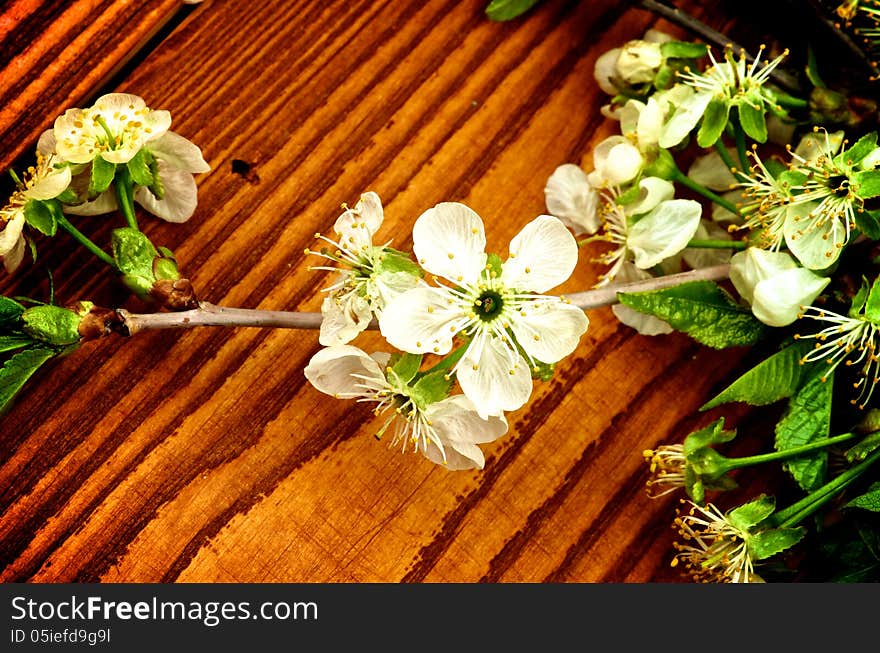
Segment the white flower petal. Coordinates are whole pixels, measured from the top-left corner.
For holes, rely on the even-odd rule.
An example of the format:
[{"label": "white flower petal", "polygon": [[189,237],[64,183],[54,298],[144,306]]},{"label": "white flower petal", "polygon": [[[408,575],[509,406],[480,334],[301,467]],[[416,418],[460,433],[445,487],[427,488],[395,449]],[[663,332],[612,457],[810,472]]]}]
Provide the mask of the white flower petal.
[{"label": "white flower petal", "polygon": [[646,41],[639,39],[634,39],[624,45],[616,63],[616,71],[627,84],[639,84],[652,82],[663,60],[660,44]]},{"label": "white flower petal", "polygon": [[578,249],[576,240],[560,220],[552,216],[542,215],[529,222],[512,240],[509,247],[509,259],[503,264],[502,281],[506,287],[524,291],[543,293],[566,281],[572,273],[578,261]]},{"label": "white flower petal", "polygon": [[164,198],[160,200],[146,187],[138,187],[133,198],[148,211],[154,215],[172,223],[181,223],[187,221],[193,214],[197,205],[197,186],[191,173],[172,167],[163,160],[158,160],[158,171],[164,190]]},{"label": "white flower petal", "polygon": [[815,164],[820,156],[831,154],[836,154],[842,147],[845,135],[843,131],[839,131],[831,133],[811,131],[804,135],[799,142],[794,152],[796,156],[802,158],[809,164]]},{"label": "white flower petal", "polygon": [[665,180],[657,177],[645,177],[639,181],[640,195],[638,200],[631,204],[625,205],[624,210],[627,215],[640,215],[651,211],[662,202],[673,199],[675,191],[674,186],[671,182]]},{"label": "white flower petal", "polygon": [[99,215],[115,211],[118,207],[117,201],[115,195],[112,191],[107,191],[90,201],[75,205],[63,205],[63,212],[74,215]]},{"label": "white flower petal", "polygon": [[845,226],[839,218],[829,219],[818,214],[815,209],[815,203],[789,205],[783,228],[786,244],[790,251],[805,267],[815,270],[827,268],[836,261],[847,238]]},{"label": "white flower petal", "polygon": [[709,93],[692,93],[680,103],[674,107],[674,112],[663,128],[658,145],[663,148],[669,148],[681,143],[690,132],[696,127],[713,96]]},{"label": "white flower petal", "polygon": [[613,185],[622,185],[634,179],[640,172],[644,164],[644,159],[639,149],[628,142],[618,144],[611,148],[599,172],[607,182]]},{"label": "white flower petal", "polygon": [[55,153],[56,147],[56,143],[54,131],[51,128],[43,132],[39,137],[36,149],[37,153],[47,157]]},{"label": "white flower petal", "polygon": [[629,231],[627,246],[634,254],[636,265],[643,269],[648,269],[658,264],[665,259],[681,251],[693,237],[700,223],[702,208],[698,202],[691,200],[671,200],[662,203],[639,220]]},{"label": "white flower petal", "polygon": [[322,303],[322,321],[319,334],[319,343],[326,346],[346,344],[366,329],[373,317],[369,302],[352,292],[348,297],[342,298],[331,296],[326,297]]},{"label": "white flower petal", "polygon": [[482,220],[476,213],[464,204],[445,201],[426,211],[417,219],[413,229],[413,251],[419,263],[426,271],[445,278],[457,284],[469,284],[476,283],[485,267],[487,258],[485,252],[486,239]]},{"label": "white flower petal", "polygon": [[[717,151],[713,150],[708,154],[698,157],[688,170],[687,176],[699,184],[715,191],[729,191],[738,182]],[[730,150],[731,154],[735,156],[735,152]]]},{"label": "white flower petal", "polygon": [[343,240],[343,244],[348,247],[350,243],[353,249],[357,251],[363,248],[372,246],[372,238],[381,226],[384,218],[384,213],[380,198],[375,192],[370,191],[362,194],[359,200],[353,208],[346,209],[335,221],[333,229]]},{"label": "white flower petal", "polygon": [[205,173],[211,170],[210,165],[204,160],[200,148],[187,139],[172,131],[168,131],[160,137],[150,142],[149,149],[157,159],[165,160],[171,166],[190,173]]},{"label": "white flower petal", "polygon": [[22,240],[22,232],[26,221],[23,210],[17,210],[13,215],[12,219],[5,223],[0,234],[0,256],[7,256],[13,251],[20,240]]},{"label": "white flower petal", "polygon": [[589,325],[589,321],[583,310],[560,301],[552,303],[540,300],[536,300],[524,304],[516,319],[511,321],[511,327],[518,342],[530,357],[544,363],[556,363],[570,354],[577,348],[580,338],[586,331]]},{"label": "white flower petal", "polygon": [[810,305],[828,284],[830,279],[819,276],[809,270],[797,267],[780,273],[759,283],[755,286],[752,308],[755,317],[769,326],[778,327],[789,325],[796,320],[803,307]]},{"label": "white flower petal", "polygon": [[799,267],[797,263],[787,252],[773,252],[754,247],[751,247],[743,251],[737,253],[731,257],[729,278],[739,294],[751,305],[756,285],[765,280],[770,279],[788,270],[796,269]]},{"label": "white flower petal", "polygon": [[6,254],[2,256],[4,266],[7,272],[11,274],[19,267],[23,260],[26,250],[26,240],[22,236],[14,245],[12,249]]},{"label": "white flower petal", "polygon": [[395,348],[412,353],[435,353],[443,355],[451,351],[453,338],[462,325],[463,312],[457,304],[448,302],[453,297],[440,288],[420,286],[399,295],[384,307],[379,320],[380,331],[383,337]]},{"label": "white flower petal", "polygon": [[653,98],[649,98],[647,103],[641,113],[638,120],[636,132],[639,148],[643,152],[653,151],[658,145],[664,122],[665,115],[661,104]]},{"label": "white flower petal", "polygon": [[34,185],[27,190],[25,194],[27,197],[38,200],[47,200],[55,198],[65,190],[70,184],[72,176],[70,168],[66,165],[59,169],[54,169],[44,177],[35,181]]},{"label": "white flower petal", "polygon": [[645,104],[639,100],[629,99],[620,110],[620,127],[621,133],[625,136],[635,135],[637,130],[640,116],[645,108]]},{"label": "white flower petal", "polygon": [[607,51],[598,57],[594,66],[594,78],[601,89],[608,95],[615,96],[619,91],[613,80],[618,79],[616,69],[617,60],[621,52],[621,48],[616,48]]},{"label": "white flower petal", "polygon": [[454,395],[426,408],[425,415],[431,422],[444,447],[443,454],[430,439],[424,455],[434,462],[443,465],[449,470],[481,469],[485,463],[483,453],[477,445],[494,441],[506,433],[508,427],[506,420],[503,416],[480,417],[473,404],[465,395]]},{"label": "white flower petal", "polygon": [[406,272],[375,272],[367,283],[367,293],[378,315],[382,309],[401,294],[416,287],[419,282],[419,277]]},{"label": "white flower petal", "polygon": [[601,224],[598,215],[599,198],[598,194],[589,182],[587,175],[579,166],[572,164],[563,164],[555,170],[548,180],[544,190],[547,209],[550,214],[559,218],[568,227],[578,234],[594,234]]},{"label": "white flower petal", "polygon": [[518,353],[508,350],[503,343],[493,338],[485,338],[480,342],[474,341],[461,361],[456,373],[461,389],[474,404],[481,417],[504,414],[502,412],[517,410],[527,402],[533,386],[529,366]]},{"label": "white flower petal", "polygon": [[364,379],[359,377],[366,377],[379,386],[388,385],[384,375],[377,362],[357,347],[346,345],[340,345],[323,348],[313,356],[304,370],[304,374],[311,384],[319,391],[329,395],[347,394],[362,395]]}]

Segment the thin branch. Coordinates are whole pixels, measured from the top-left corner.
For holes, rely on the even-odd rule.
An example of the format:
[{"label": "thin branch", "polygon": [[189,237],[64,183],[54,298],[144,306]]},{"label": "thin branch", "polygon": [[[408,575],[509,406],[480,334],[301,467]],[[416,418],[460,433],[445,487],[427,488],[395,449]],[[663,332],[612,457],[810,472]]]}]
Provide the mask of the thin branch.
[{"label": "thin branch", "polygon": [[[121,322],[121,333],[132,335],[146,330],[187,328],[201,326],[290,328],[295,329],[319,329],[323,318],[320,312],[307,312],[277,311],[223,307],[201,301],[198,308],[186,311],[163,313],[135,314],[122,309],[115,311]],[[729,264],[713,267],[570,294],[565,297],[584,311],[617,304],[617,292],[636,292],[661,289],[696,280],[722,280],[729,276]],[[374,319],[367,328],[375,329],[379,326]]]}]

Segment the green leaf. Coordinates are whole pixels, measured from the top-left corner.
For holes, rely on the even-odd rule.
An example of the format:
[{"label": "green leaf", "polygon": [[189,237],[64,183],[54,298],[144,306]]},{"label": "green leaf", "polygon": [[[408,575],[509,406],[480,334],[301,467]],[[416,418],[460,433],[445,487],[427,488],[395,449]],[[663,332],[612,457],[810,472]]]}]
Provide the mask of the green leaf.
[{"label": "green leaf", "polygon": [[0,370],[0,413],[8,408],[15,397],[30,377],[46,362],[58,354],[57,349],[45,347],[37,347],[21,351],[9,358]]},{"label": "green leaf", "polygon": [[708,46],[704,44],[698,43],[678,41],[668,41],[661,44],[661,53],[664,58],[677,58],[696,59],[705,56],[708,52]]},{"label": "green leaf", "polygon": [[541,0],[492,0],[486,8],[485,13],[491,20],[498,21],[505,21],[513,19],[529,10]]},{"label": "green leaf", "polygon": [[864,211],[857,211],[855,214],[855,224],[859,231],[872,240],[880,240],[880,216],[876,212]]},{"label": "green leaf", "polygon": [[390,366],[402,384],[408,384],[417,374],[421,366],[423,358],[421,354],[402,353],[393,355],[389,362]]},{"label": "green leaf", "polygon": [[134,228],[119,228],[112,231],[111,242],[113,256],[120,270],[126,275],[137,276],[153,280],[153,260],[158,256],[158,252],[146,235]]},{"label": "green leaf", "polygon": [[412,396],[418,403],[424,406],[439,402],[447,397],[453,383],[451,377],[447,377],[445,371],[441,370],[440,371],[432,372],[418,379],[412,389]]},{"label": "green leaf", "polygon": [[709,103],[705,110],[697,137],[697,141],[700,146],[704,148],[712,147],[722,134],[728,122],[729,105],[726,99],[713,99]]},{"label": "green leaf", "polygon": [[870,132],[862,137],[851,147],[837,155],[834,159],[834,163],[841,167],[846,167],[858,165],[865,157],[876,149],[878,136],[876,132]]},{"label": "green leaf", "polygon": [[759,143],[765,143],[768,136],[765,114],[765,109],[761,100],[756,107],[747,100],[738,105],[738,114],[741,126],[747,135]]},{"label": "green leaf", "polygon": [[750,311],[739,306],[726,291],[711,281],[695,281],[660,290],[635,293],[618,293],[618,301],[635,310],[655,316],[668,323],[675,329],[686,333],[702,344],[718,349],[735,346],[752,345],[759,341],[766,331],[765,325],[756,319]]},{"label": "green leaf", "polygon": [[[815,375],[805,383],[790,400],[786,411],[776,426],[776,449],[780,451],[805,445],[829,436],[833,385],[833,374],[827,377]],[[794,478],[801,488],[808,492],[818,488],[826,480],[828,451],[822,450],[784,461],[782,465]]]},{"label": "green leaf", "polygon": [[57,224],[56,213],[51,207],[48,201],[35,200],[31,199],[24,205],[24,213],[27,224],[47,236],[54,236],[57,231]]},{"label": "green leaf", "polygon": [[870,434],[857,444],[847,450],[844,455],[847,461],[852,464],[863,461],[869,455],[880,447],[880,431]]},{"label": "green leaf", "polygon": [[142,148],[126,165],[134,183],[140,186],[149,187],[153,184],[153,173],[151,169],[151,160],[153,156],[146,148]]},{"label": "green leaf", "polygon": [[863,308],[865,316],[872,320],[876,320],[880,319],[880,277],[877,278],[871,286],[870,290]]},{"label": "green leaf", "polygon": [[5,352],[10,351],[33,344],[35,341],[31,338],[23,334],[0,335],[0,352]]},{"label": "green leaf", "polygon": [[853,188],[857,196],[863,199],[868,199],[880,196],[880,170],[874,170],[873,169],[859,172],[852,175],[851,182]]},{"label": "green leaf", "polygon": [[58,306],[48,305],[41,305],[26,309],[21,316],[24,331],[33,338],[52,345],[60,346],[78,343],[81,337],[78,330],[82,318],[73,311]]},{"label": "green leaf", "polygon": [[11,323],[17,322],[26,307],[11,298],[0,296],[0,326],[5,326]]},{"label": "green leaf", "polygon": [[768,517],[775,511],[775,497],[762,494],[754,500],[738,507],[728,512],[726,516],[729,522],[735,527],[743,531],[748,531]]},{"label": "green leaf", "polygon": [[97,156],[92,163],[90,179],[88,190],[90,196],[96,196],[106,191],[110,186],[115,175],[116,168],[116,164],[107,161],[100,156]]},{"label": "green leaf", "polygon": [[867,492],[849,501],[844,507],[854,507],[859,508],[873,512],[880,512],[880,482],[876,482],[869,487]]},{"label": "green leaf", "polygon": [[770,529],[753,534],[748,541],[749,552],[754,560],[763,560],[789,548],[801,540],[806,535],[806,529],[799,527],[794,528],[788,528]]},{"label": "green leaf", "polygon": [[738,378],[729,386],[701,407],[701,412],[725,403],[742,402],[755,406],[767,405],[791,396],[796,392],[802,381],[814,367],[800,364],[806,345],[795,345],[786,347],[761,362]]}]

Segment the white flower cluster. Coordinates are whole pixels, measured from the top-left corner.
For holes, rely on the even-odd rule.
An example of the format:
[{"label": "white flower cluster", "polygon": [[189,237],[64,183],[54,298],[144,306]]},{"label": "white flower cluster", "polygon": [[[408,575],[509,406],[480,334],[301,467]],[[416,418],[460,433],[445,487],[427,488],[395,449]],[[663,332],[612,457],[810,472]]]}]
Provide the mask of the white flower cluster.
[{"label": "white flower cluster", "polygon": [[[413,250],[417,265],[389,245],[375,246],[371,240],[383,221],[383,210],[377,194],[369,192],[351,209],[347,208],[333,226],[339,242],[325,238],[335,249],[313,252],[342,266],[329,268],[338,274],[324,301],[320,342],[328,346],[314,355],[304,374],[317,389],[333,396],[376,402],[375,413],[393,412],[377,433],[381,436],[392,423],[396,424],[392,443],[411,448],[450,469],[483,468],[484,456],[478,445],[491,442],[507,432],[505,414],[526,404],[533,388],[533,375],[573,353],[589,324],[584,312],[562,298],[545,294],[568,279],[577,263],[578,249],[573,236],[558,218],[542,215],[532,221],[511,241],[507,261],[486,253],[486,233],[480,216],[463,204],[445,201],[424,212],[413,225]],[[403,354],[367,354],[349,343],[375,319],[386,342]],[[432,368],[421,371],[423,355],[442,357]],[[449,395],[455,378],[463,393]],[[432,274],[433,284],[424,280],[424,273]]]}]

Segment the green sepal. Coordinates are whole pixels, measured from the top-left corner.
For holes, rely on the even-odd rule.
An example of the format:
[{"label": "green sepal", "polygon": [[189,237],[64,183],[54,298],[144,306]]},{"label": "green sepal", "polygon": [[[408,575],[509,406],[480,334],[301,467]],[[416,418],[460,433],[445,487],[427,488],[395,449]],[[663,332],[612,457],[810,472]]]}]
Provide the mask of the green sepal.
[{"label": "green sepal", "polygon": [[5,412],[11,405],[12,401],[30,377],[46,362],[56,356],[65,353],[51,347],[37,346],[16,353],[8,359],[0,369],[0,413]]},{"label": "green sepal", "polygon": [[397,377],[402,385],[408,384],[418,373],[421,366],[423,357],[421,354],[401,353],[396,353],[391,356],[388,364],[392,371]]},{"label": "green sepal", "polygon": [[787,169],[781,172],[775,177],[780,187],[787,191],[793,186],[799,186],[805,183],[809,179],[808,175],[800,171]]},{"label": "green sepal", "polygon": [[[775,428],[775,447],[779,451],[806,445],[829,436],[833,393],[833,373],[823,369],[824,375],[815,374],[801,386],[791,398],[785,412]],[[824,450],[820,450],[785,460],[782,464],[783,469],[789,472],[802,489],[809,492],[819,487],[826,481],[828,452]]]},{"label": "green sepal", "polygon": [[116,164],[106,161],[102,156],[97,156],[92,162],[90,178],[88,190],[89,196],[93,197],[107,191],[113,181],[116,171]]},{"label": "green sepal", "polygon": [[554,363],[550,364],[539,361],[535,361],[535,364],[531,366],[531,374],[533,379],[540,380],[546,382],[551,381],[555,373],[556,364]]},{"label": "green sepal", "polygon": [[[767,159],[763,161],[765,167],[774,179],[779,180],[783,174],[791,172],[785,163],[776,159]],[[804,180],[807,178],[804,174]],[[796,174],[802,174],[801,172]]]},{"label": "green sepal", "polygon": [[642,189],[638,183],[634,183],[628,190],[621,194],[615,199],[615,203],[621,206],[625,206],[633,203],[639,200],[642,193]]},{"label": "green sepal", "polygon": [[728,490],[736,487],[736,482],[725,474],[727,459],[712,448],[711,445],[728,442],[735,437],[736,431],[723,430],[724,418],[722,417],[706,427],[692,433],[686,437],[683,446],[683,452],[686,460],[684,486],[688,495],[696,504],[704,504],[706,489],[721,490]]},{"label": "green sepal", "polygon": [[26,202],[24,209],[25,220],[27,224],[43,234],[50,237],[56,234],[58,225],[57,218],[57,212],[55,208],[59,204],[54,200],[50,200],[44,201],[31,199]]},{"label": "green sepal", "polygon": [[673,86],[676,78],[677,71],[675,67],[668,65],[664,60],[654,77],[652,84],[655,90],[661,91],[666,90],[672,86]]},{"label": "green sepal", "polygon": [[696,59],[707,55],[708,51],[708,47],[706,44],[673,40],[662,43],[660,47],[661,54],[665,58]]},{"label": "green sepal", "polygon": [[834,162],[837,166],[842,167],[857,166],[865,157],[876,149],[878,136],[876,132],[871,132],[861,137],[853,146],[840,153],[834,158]]},{"label": "green sepal", "polygon": [[63,346],[78,343],[81,337],[78,330],[82,318],[75,312],[61,307],[47,304],[28,308],[21,315],[23,331],[36,340],[57,346]]},{"label": "green sepal", "polygon": [[797,391],[804,379],[809,377],[815,369],[813,365],[802,365],[801,360],[807,349],[806,343],[791,345],[782,349],[762,361],[742,375],[717,395],[702,406],[699,410],[704,411],[725,403],[736,402],[743,402],[754,406],[767,405],[791,396]]},{"label": "green sepal", "polygon": [[880,482],[874,482],[865,493],[849,501],[844,507],[849,508],[859,508],[873,512],[880,512]]},{"label": "green sepal", "polygon": [[712,445],[727,443],[736,437],[736,431],[723,430],[725,419],[721,417],[706,427],[697,431],[693,432],[686,437],[683,444],[683,452],[686,457],[700,449],[706,448]]},{"label": "green sepal", "polygon": [[485,12],[488,18],[494,21],[508,21],[521,15],[537,4],[541,0],[492,0],[486,8]]},{"label": "green sepal", "polygon": [[847,462],[851,464],[861,462],[880,447],[880,431],[876,431],[867,436],[863,440],[846,450],[844,454]]},{"label": "green sepal", "polygon": [[422,407],[441,401],[447,397],[454,381],[442,370],[429,373],[419,378],[412,387],[411,394],[416,403]]},{"label": "green sepal", "polygon": [[706,107],[697,136],[697,141],[700,146],[704,148],[712,147],[716,141],[720,138],[728,122],[729,111],[730,107],[726,99],[712,99]]},{"label": "green sepal", "polygon": [[644,169],[644,175],[658,177],[667,181],[674,180],[678,175],[682,174],[678,168],[672,155],[667,149],[659,148],[656,159]]},{"label": "green sepal", "polygon": [[78,203],[79,198],[76,192],[73,188],[69,187],[66,189],[55,198],[56,199],[63,204],[71,204]]},{"label": "green sepal", "polygon": [[150,165],[150,172],[152,176],[152,182],[148,187],[150,192],[155,196],[157,200],[163,200],[165,196],[165,189],[159,173],[158,164],[158,160],[151,156]]},{"label": "green sepal", "polygon": [[501,275],[503,268],[503,263],[501,257],[496,253],[488,253],[485,271],[485,277],[491,277],[492,271],[498,276]]},{"label": "green sepal", "polygon": [[782,528],[770,529],[753,534],[748,538],[748,549],[752,560],[761,560],[766,559],[783,551],[798,543],[806,535],[806,530],[800,526],[793,528]]},{"label": "green sepal", "polygon": [[765,115],[765,110],[762,100],[758,100],[758,106],[754,106],[747,100],[738,105],[738,114],[739,120],[744,132],[754,140],[760,143],[765,143],[768,137],[768,133]]},{"label": "green sepal", "polygon": [[155,280],[176,280],[180,278],[179,270],[175,258],[162,256],[157,256],[153,261],[153,276]]},{"label": "green sepal", "polygon": [[424,271],[404,253],[394,249],[386,247],[378,258],[378,262],[376,271],[380,273],[406,273],[416,277],[420,277],[424,275]]},{"label": "green sepal", "polygon": [[135,155],[126,165],[134,183],[140,186],[149,187],[153,185],[154,175],[151,169],[151,163],[154,156],[145,148],[141,148]]},{"label": "green sepal", "polygon": [[763,337],[767,327],[755,318],[751,312],[737,304],[729,294],[712,281],[694,281],[659,290],[634,293],[618,293],[618,300],[623,304],[640,312],[656,316],[677,330],[688,334],[698,342],[717,349],[735,346],[753,345]]},{"label": "green sepal", "polygon": [[880,170],[871,169],[858,172],[852,175],[851,180],[851,184],[854,191],[857,196],[863,199],[868,199],[880,196]]},{"label": "green sepal", "polygon": [[848,317],[858,317],[864,307],[868,297],[871,287],[865,277],[862,277],[862,283],[857,293],[853,296],[850,308],[848,312]]},{"label": "green sepal", "polygon": [[729,522],[735,527],[743,531],[748,531],[763,521],[773,513],[775,509],[775,498],[771,496],[762,494],[754,500],[738,507],[728,512],[726,516]]}]

